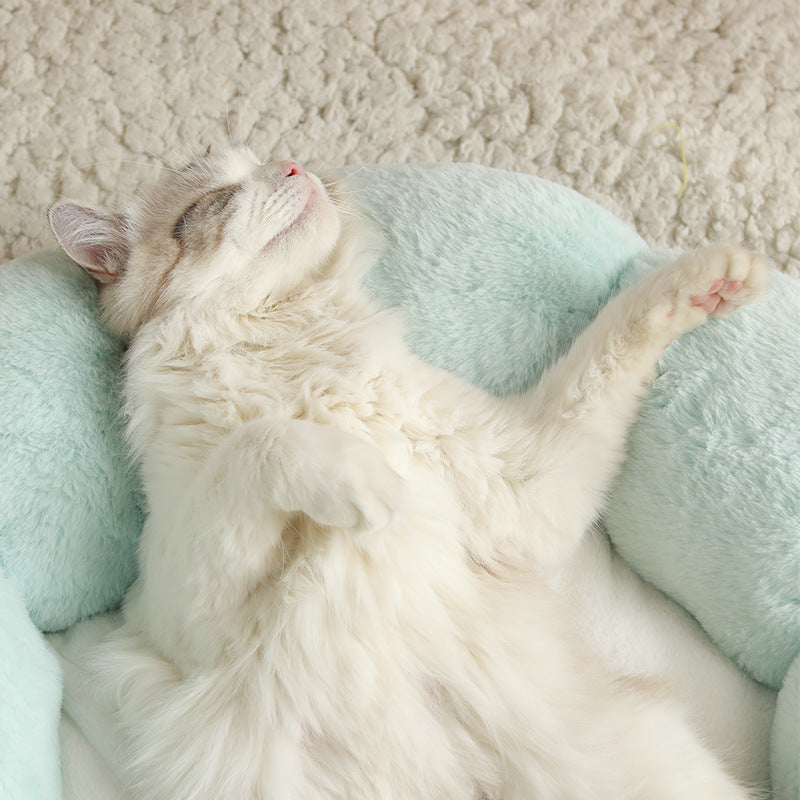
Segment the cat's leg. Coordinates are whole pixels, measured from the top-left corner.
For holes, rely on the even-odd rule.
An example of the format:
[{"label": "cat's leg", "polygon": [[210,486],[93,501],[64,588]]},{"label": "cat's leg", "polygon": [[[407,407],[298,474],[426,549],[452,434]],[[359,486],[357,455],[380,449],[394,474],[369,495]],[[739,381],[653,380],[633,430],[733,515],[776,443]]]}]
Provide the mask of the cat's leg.
[{"label": "cat's leg", "polygon": [[[521,571],[499,579],[489,575],[474,584],[474,604],[458,610],[456,630],[461,640],[440,651],[433,647],[420,654],[430,664],[429,673],[438,676],[437,696],[442,711],[449,713],[499,766],[496,772],[472,773],[488,797],[549,800],[592,798],[599,800],[745,800],[746,795],[701,743],[678,706],[669,699],[668,688],[642,678],[612,676],[585,650],[575,634],[572,616],[542,582]],[[462,660],[451,660],[452,652],[463,652]],[[467,770],[478,760],[473,756],[464,764]]]},{"label": "cat's leg", "polygon": [[[119,724],[125,744],[127,767],[143,798],[183,798],[320,797],[291,787],[302,778],[301,726],[281,691],[264,691],[270,682],[260,653],[266,637],[261,624],[274,625],[273,608],[283,605],[280,575],[297,537],[326,537],[334,527],[366,536],[388,524],[404,494],[404,483],[374,446],[351,434],[327,426],[285,418],[261,419],[241,425],[218,444],[185,491],[175,493],[171,510],[165,501],[151,512],[142,541],[142,570],[139,584],[126,601],[126,624],[108,643],[96,666],[119,706]],[[282,720],[277,730],[265,729],[263,718]]]},{"label": "cat's leg", "polygon": [[508,467],[515,480],[525,512],[524,527],[536,531],[535,554],[543,563],[558,564],[570,555],[579,539],[602,509],[603,499],[623,459],[626,432],[634,418],[647,383],[652,377],[659,357],[674,339],[713,316],[723,316],[762,294],[768,282],[768,265],[762,257],[735,247],[715,246],[686,253],[673,263],[649,275],[611,301],[562,357],[530,392],[508,402],[515,417],[526,421],[534,434],[528,442],[511,447]]},{"label": "cat's leg", "polygon": [[[597,698],[587,699],[585,708],[568,722],[567,737],[551,754],[552,760],[545,768],[555,767],[551,780],[558,787],[557,797],[593,797],[597,800],[676,800],[752,800],[746,789],[738,784],[699,740],[679,709],[659,694],[660,690],[633,687],[618,689],[601,701]],[[517,784],[515,798],[543,797],[541,767],[528,753],[514,751],[512,742],[507,749],[510,781]]]},{"label": "cat's leg", "polygon": [[215,447],[187,489],[174,498],[173,509],[163,502],[150,513],[142,539],[140,591],[132,594],[127,616],[137,615],[137,627],[148,631],[166,654],[186,666],[213,661],[228,642],[244,637],[242,610],[257,589],[275,582],[289,562],[299,537],[325,536],[327,527],[346,529],[359,535],[388,526],[405,495],[405,483],[374,446],[354,435],[308,421],[283,418],[262,418],[240,425]]},{"label": "cat's leg", "polygon": [[[596,753],[605,746],[605,764],[613,763],[618,766],[617,778],[607,796],[611,799],[645,797],[649,800],[681,800],[688,797],[706,800],[753,800],[753,796],[727,773],[721,764],[704,745],[692,729],[681,710],[665,697],[659,687],[630,686],[625,691],[625,698],[618,689],[614,697],[614,708],[605,710],[608,717],[605,740],[597,743]],[[623,679],[622,683],[631,683],[631,679]]]}]

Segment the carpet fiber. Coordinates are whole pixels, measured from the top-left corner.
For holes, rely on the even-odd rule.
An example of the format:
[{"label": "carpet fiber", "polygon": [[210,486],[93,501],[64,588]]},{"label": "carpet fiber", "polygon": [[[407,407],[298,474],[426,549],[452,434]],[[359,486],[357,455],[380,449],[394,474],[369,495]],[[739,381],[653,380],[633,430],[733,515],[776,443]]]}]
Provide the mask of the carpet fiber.
[{"label": "carpet fiber", "polygon": [[[149,0],[108,0],[0,0],[0,198],[0,247],[4,259],[53,243],[46,222],[46,208],[61,195],[104,204],[117,202],[161,163],[178,164],[191,152],[210,143],[247,140],[263,157],[294,158],[310,168],[369,162],[467,161],[538,174],[578,189],[633,224],[650,244],[684,247],[725,239],[767,252],[783,268],[800,275],[800,24],[794,0],[699,0],[677,3],[658,0],[510,1],[423,0],[403,3],[386,0]],[[683,140],[689,181],[679,198],[684,179]]]}]

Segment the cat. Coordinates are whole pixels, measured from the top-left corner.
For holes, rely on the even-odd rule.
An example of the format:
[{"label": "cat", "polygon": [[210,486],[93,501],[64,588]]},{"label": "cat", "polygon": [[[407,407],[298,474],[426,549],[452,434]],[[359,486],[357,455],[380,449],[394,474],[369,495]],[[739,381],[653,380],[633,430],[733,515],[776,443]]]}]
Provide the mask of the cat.
[{"label": "cat", "polygon": [[659,357],[672,340],[713,316],[724,316],[761,295],[770,271],[764,258],[734,247],[714,246],[687,253],[616,297],[534,387],[519,396],[497,398],[417,359],[404,344],[402,319],[375,306],[360,284],[376,253],[370,230],[340,206],[347,199],[293,162],[262,164],[246,147],[209,150],[178,171],[169,171],[118,213],[64,201],[51,208],[50,223],[63,249],[97,280],[104,323],[128,344],[124,381],[129,443],[142,471],[148,514],[139,549],[140,574],[125,600],[123,626],[104,646],[98,677],[114,694],[130,794],[142,800],[380,800],[746,798],[697,739],[669,696],[635,678],[609,675],[586,653],[547,578],[565,564],[602,509],[603,497],[623,457],[625,436]]}]

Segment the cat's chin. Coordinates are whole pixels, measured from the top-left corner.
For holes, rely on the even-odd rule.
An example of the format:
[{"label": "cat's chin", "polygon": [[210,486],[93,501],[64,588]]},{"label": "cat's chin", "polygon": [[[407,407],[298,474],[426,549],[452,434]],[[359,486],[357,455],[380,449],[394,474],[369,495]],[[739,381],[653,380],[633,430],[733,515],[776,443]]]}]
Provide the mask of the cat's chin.
[{"label": "cat's chin", "polygon": [[276,233],[261,247],[260,252],[265,255],[280,245],[288,244],[291,239],[314,233],[315,221],[318,227],[325,224],[323,217],[329,216],[332,212],[328,198],[324,194],[324,190],[320,190],[313,182],[308,180],[308,192],[305,198],[299,198],[297,213],[292,220]]}]

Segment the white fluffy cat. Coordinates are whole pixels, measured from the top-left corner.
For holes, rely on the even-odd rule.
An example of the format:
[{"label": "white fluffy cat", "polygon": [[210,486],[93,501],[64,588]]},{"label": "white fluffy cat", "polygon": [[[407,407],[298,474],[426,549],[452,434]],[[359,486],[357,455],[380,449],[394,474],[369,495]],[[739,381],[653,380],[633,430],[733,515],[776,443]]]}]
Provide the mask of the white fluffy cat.
[{"label": "white fluffy cat", "polygon": [[209,152],[176,174],[170,172],[121,214],[63,202],[51,211],[51,224],[65,250],[99,280],[105,321],[129,342],[125,386],[130,442],[141,464],[149,512],[140,547],[140,576],[125,602],[125,624],[106,646],[103,676],[115,689],[132,795],[149,800],[381,800],[587,800],[745,798],[697,740],[669,700],[636,680],[608,675],[585,654],[545,577],[567,559],[595,517],[622,457],[625,435],[647,380],[668,342],[706,319],[757,297],[768,280],[764,260],[737,248],[712,247],[687,254],[612,300],[560,361],[526,395],[498,400],[409,354],[397,319],[374,308],[359,286],[370,261],[369,237],[339,212],[319,180],[292,163],[262,165],[245,149]]}]

